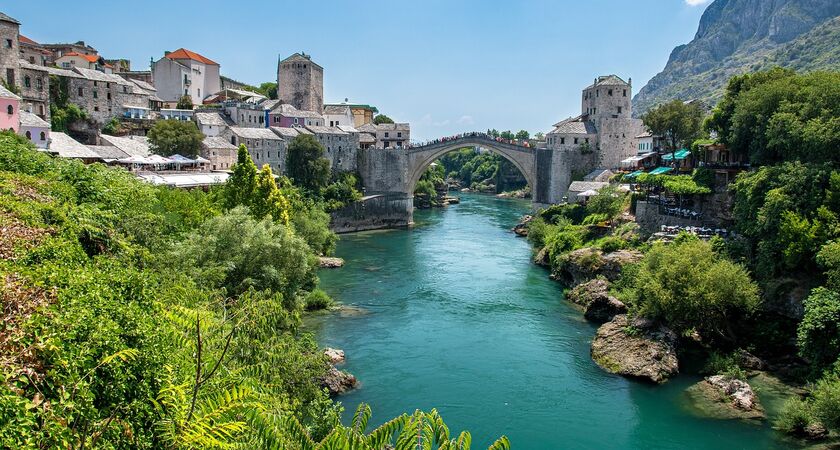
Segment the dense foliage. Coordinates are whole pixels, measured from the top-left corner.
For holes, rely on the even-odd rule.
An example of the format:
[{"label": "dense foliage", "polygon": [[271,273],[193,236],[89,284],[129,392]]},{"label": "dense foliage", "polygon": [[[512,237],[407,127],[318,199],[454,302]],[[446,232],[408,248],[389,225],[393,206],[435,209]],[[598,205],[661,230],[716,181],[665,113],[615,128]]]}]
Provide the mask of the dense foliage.
[{"label": "dense foliage", "polygon": [[330,161],[323,156],[325,152],[324,147],[311,135],[301,134],[293,139],[288,146],[286,164],[288,175],[296,185],[316,194],[326,187],[330,179]]},{"label": "dense foliage", "polygon": [[687,103],[677,99],[667,103],[662,104],[646,112],[642,117],[644,124],[652,134],[661,136],[666,140],[668,150],[675,151],[688,146],[701,136],[704,113],[700,105],[693,102]]},{"label": "dense foliage", "polygon": [[447,178],[457,181],[463,186],[476,190],[488,190],[492,186],[495,192],[517,189],[524,187],[527,183],[524,177],[516,167],[505,158],[500,155],[489,152],[477,152],[471,148],[464,148],[449,153],[440,158],[437,162],[442,166]]},{"label": "dense foliage", "polygon": [[188,157],[194,157],[198,155],[201,149],[202,141],[204,137],[195,123],[191,121],[169,120],[161,120],[156,122],[148,132],[148,137],[150,148],[154,153],[165,156],[177,154]]}]

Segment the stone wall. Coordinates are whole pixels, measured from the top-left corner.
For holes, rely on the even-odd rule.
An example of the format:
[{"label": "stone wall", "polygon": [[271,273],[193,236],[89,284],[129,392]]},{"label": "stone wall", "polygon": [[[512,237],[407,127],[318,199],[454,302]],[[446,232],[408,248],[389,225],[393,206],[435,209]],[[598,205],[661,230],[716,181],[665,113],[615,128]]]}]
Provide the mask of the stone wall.
[{"label": "stone wall", "polygon": [[413,201],[411,196],[407,196],[403,193],[388,193],[380,195],[365,197],[362,201],[354,203],[332,213],[331,228],[335,233],[342,233],[387,228],[410,226],[413,208]]},{"label": "stone wall", "polygon": [[19,24],[4,21],[0,21],[0,78],[4,82],[19,86],[21,78],[20,73],[20,64],[19,60],[20,56],[19,37]]},{"label": "stone wall", "polygon": [[628,118],[601,118],[596,123],[599,134],[600,167],[611,169],[621,167],[621,161],[638,153],[635,136],[642,134],[645,129],[641,120]]}]

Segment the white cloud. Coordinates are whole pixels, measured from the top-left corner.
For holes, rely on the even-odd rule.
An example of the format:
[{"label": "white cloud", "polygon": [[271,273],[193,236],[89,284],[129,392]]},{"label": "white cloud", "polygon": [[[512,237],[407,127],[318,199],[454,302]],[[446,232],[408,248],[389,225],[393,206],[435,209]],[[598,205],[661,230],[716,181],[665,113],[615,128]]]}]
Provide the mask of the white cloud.
[{"label": "white cloud", "polygon": [[684,0],[687,5],[692,6],[697,6],[705,4],[710,2],[712,0]]},{"label": "white cloud", "polygon": [[448,119],[440,121],[434,121],[431,114],[426,114],[421,117],[420,124],[428,126],[437,127],[448,126],[452,122]]},{"label": "white cloud", "polygon": [[474,124],[474,120],[472,116],[468,115],[462,115],[457,121],[458,124],[463,125],[472,125]]}]

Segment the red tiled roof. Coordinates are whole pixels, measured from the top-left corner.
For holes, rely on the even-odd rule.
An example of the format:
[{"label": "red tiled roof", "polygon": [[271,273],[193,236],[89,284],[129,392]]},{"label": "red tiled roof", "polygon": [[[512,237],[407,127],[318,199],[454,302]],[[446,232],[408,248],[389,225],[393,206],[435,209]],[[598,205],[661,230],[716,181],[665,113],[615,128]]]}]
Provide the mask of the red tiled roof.
[{"label": "red tiled roof", "polygon": [[27,44],[35,45],[39,45],[37,42],[23,35],[19,35],[19,42]]},{"label": "red tiled roof", "polygon": [[81,57],[86,60],[93,63],[98,61],[100,57],[93,55],[88,55],[82,54],[75,52],[69,52],[62,55],[62,57],[69,56],[76,56]]},{"label": "red tiled roof", "polygon": [[165,57],[169,59],[175,60],[182,59],[188,59],[197,61],[201,62],[205,64],[213,65],[217,65],[219,64],[199,54],[183,48],[177,50],[169,53]]}]

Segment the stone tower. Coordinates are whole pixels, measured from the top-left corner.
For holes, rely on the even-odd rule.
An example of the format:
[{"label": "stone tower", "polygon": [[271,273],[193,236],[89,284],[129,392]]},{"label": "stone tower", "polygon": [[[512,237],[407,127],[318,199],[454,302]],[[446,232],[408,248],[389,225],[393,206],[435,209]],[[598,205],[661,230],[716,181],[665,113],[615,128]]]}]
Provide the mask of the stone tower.
[{"label": "stone tower", "polygon": [[20,62],[19,33],[20,23],[6,14],[0,13],[0,77],[2,77],[2,81],[11,86],[20,86]]},{"label": "stone tower", "polygon": [[284,103],[289,104],[301,110],[316,112],[323,115],[323,68],[312,61],[310,56],[303,53],[295,53],[287,58],[279,61],[277,71],[278,99]]},{"label": "stone tower", "polygon": [[590,120],[596,120],[603,118],[625,119],[631,117],[632,99],[632,85],[615,75],[597,77],[593,84],[584,89],[582,95],[582,106],[581,115],[589,116]]},{"label": "stone tower", "polygon": [[641,120],[632,118],[632,85],[614,74],[596,78],[593,84],[584,89],[582,96],[582,116],[587,118],[590,123],[594,124],[598,134],[598,149],[600,166],[607,168],[616,168],[620,166],[623,159],[636,155],[636,136],[640,134],[645,130]]}]

